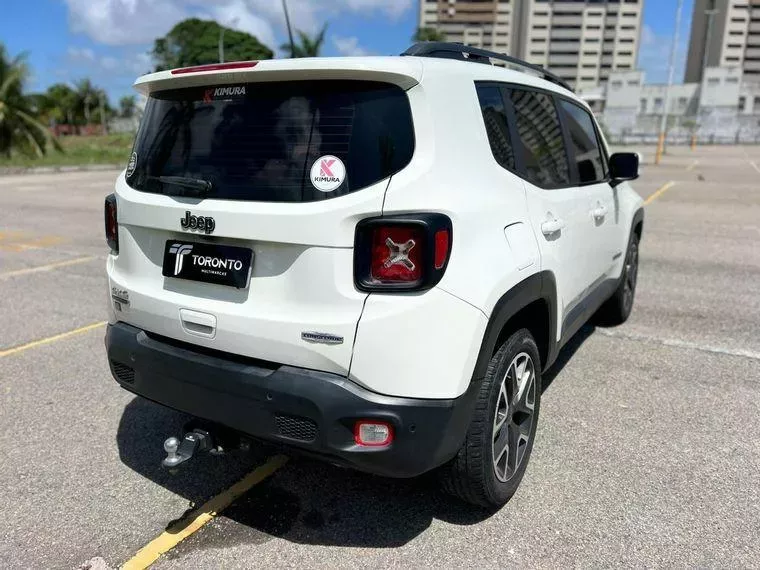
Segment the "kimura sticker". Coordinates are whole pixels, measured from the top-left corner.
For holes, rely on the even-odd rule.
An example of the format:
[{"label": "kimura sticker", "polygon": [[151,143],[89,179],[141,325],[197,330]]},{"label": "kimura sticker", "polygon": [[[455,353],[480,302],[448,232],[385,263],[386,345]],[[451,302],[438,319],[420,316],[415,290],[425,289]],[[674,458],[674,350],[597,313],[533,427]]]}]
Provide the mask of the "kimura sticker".
[{"label": "kimura sticker", "polygon": [[310,176],[312,184],[316,189],[322,192],[332,192],[341,186],[346,176],[346,171],[344,163],[337,157],[330,155],[326,155],[317,159],[311,167]]},{"label": "kimura sticker", "polygon": [[136,168],[137,162],[137,153],[133,152],[130,157],[127,167],[126,172],[126,177],[131,177],[134,172]]}]

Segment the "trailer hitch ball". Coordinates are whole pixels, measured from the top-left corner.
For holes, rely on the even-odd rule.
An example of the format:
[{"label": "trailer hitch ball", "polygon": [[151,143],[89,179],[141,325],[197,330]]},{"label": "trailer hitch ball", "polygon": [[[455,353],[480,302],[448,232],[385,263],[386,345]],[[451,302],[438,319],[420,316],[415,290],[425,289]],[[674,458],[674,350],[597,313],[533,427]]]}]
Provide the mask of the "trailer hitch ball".
[{"label": "trailer hitch ball", "polygon": [[185,434],[181,441],[175,437],[168,438],[164,443],[164,448],[167,453],[167,457],[162,462],[163,467],[171,469],[192,458],[196,453],[207,452],[213,448],[212,437],[206,430],[196,429]]},{"label": "trailer hitch ball", "polygon": [[181,458],[177,455],[177,451],[180,443],[177,437],[169,437],[164,443],[164,449],[168,456],[164,459],[163,464],[168,467],[175,466],[181,462]]}]

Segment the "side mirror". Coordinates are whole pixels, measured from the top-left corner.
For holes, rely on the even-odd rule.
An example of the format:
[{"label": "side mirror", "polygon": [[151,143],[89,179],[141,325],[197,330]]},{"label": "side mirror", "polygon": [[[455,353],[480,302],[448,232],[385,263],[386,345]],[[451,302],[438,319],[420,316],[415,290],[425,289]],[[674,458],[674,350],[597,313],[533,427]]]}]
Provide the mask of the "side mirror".
[{"label": "side mirror", "polygon": [[616,185],[623,181],[634,180],[639,177],[639,155],[636,153],[616,153],[611,156],[609,160],[610,176],[612,180],[612,184]]}]

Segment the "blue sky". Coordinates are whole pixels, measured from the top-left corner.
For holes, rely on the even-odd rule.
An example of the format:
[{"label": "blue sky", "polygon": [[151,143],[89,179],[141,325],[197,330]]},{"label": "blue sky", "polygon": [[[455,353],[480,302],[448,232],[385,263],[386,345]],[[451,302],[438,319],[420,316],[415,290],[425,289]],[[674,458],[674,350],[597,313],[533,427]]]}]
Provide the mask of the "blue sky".
[{"label": "blue sky", "polygon": [[[86,76],[107,90],[112,101],[131,92],[131,84],[136,76],[152,69],[148,54],[154,37],[165,34],[175,23],[188,16],[213,18],[252,33],[273,49],[286,39],[280,0],[2,0],[3,6],[0,22],[0,40],[13,55],[26,50],[33,74],[29,90],[42,90],[54,82],[70,82]],[[329,25],[324,55],[398,54],[408,46],[417,23],[419,0],[288,0],[294,26],[311,32],[327,21]],[[676,0],[646,0],[639,64],[647,73],[647,82],[663,82],[667,80],[667,66],[671,40],[675,27]],[[680,35],[676,81],[682,81],[693,0],[685,0]]]}]

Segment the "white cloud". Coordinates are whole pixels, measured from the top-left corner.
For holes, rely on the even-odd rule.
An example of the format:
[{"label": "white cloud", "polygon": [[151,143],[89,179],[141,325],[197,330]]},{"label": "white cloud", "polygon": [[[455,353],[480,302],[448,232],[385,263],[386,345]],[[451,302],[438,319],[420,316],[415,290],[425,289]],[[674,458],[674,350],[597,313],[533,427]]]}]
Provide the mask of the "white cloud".
[{"label": "white cloud", "polygon": [[[87,35],[98,43],[113,45],[149,44],[157,37],[164,35],[178,22],[185,18],[194,16],[212,18],[238,29],[251,33],[272,49],[276,49],[279,42],[286,35],[281,0],[158,0],[65,0],[69,10],[69,22],[73,31]],[[380,13],[392,18],[397,18],[412,7],[414,0],[289,0],[288,4],[292,25],[296,28],[312,33],[333,17],[346,11],[362,14]]]},{"label": "white cloud", "polygon": [[339,54],[345,56],[364,56],[369,55],[368,51],[359,45],[358,37],[348,37],[346,38],[337,36],[333,36],[332,41]]},{"label": "white cloud", "polygon": [[120,57],[109,55],[98,56],[92,49],[70,46],[66,52],[66,66],[60,70],[63,76],[70,76],[78,73],[114,76],[122,75],[132,77],[152,71],[153,65],[149,54],[143,52],[125,53]]},{"label": "white cloud", "polygon": [[[666,83],[668,79],[670,56],[673,37],[669,35],[658,35],[649,25],[644,25],[642,29],[638,66],[645,71],[647,83]],[[674,83],[679,83],[683,81],[688,45],[688,30],[681,30],[676,51]]]},{"label": "white cloud", "polygon": [[67,55],[70,60],[74,62],[94,62],[96,58],[94,53],[92,49],[86,48],[78,48],[72,46],[67,49]]}]

